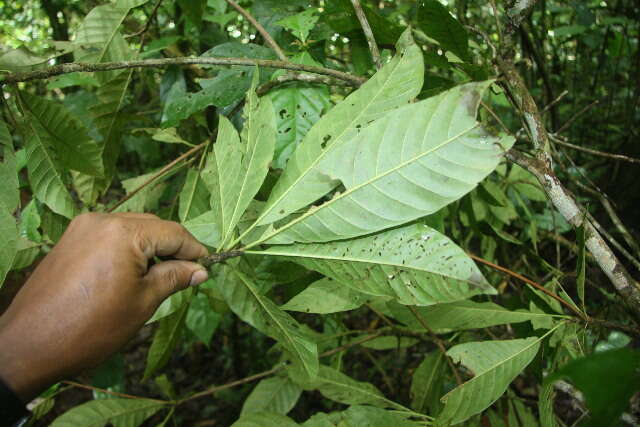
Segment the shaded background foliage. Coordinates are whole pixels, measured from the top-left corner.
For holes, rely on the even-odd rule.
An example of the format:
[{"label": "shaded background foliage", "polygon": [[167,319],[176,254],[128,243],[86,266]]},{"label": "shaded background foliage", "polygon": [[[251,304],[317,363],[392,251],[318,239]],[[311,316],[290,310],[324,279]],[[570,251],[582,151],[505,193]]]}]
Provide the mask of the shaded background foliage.
[{"label": "shaded background foliage", "polygon": [[[539,0],[514,34],[517,68],[544,114],[546,126],[551,134],[557,176],[620,246],[614,249],[633,276],[638,278],[640,194],[637,182],[640,152],[638,137],[640,86],[640,7],[633,1],[563,1]],[[559,420],[570,425],[584,417],[584,403],[569,383],[556,384],[556,399],[543,383],[543,376],[579,357],[604,350],[638,346],[637,316],[625,307],[606,277],[585,253],[580,233],[559,216],[533,177],[515,165],[503,165],[473,192],[425,220],[427,224],[451,237],[457,244],[489,261],[531,277],[551,291],[580,304],[580,280],[586,280],[585,311],[602,323],[569,324],[553,335],[526,370],[512,384],[502,399],[468,423],[491,425],[543,425],[550,404]],[[133,73],[115,122],[122,149],[113,162],[116,177],[101,195],[85,193],[76,176],[74,197],[87,209],[106,211],[191,147],[213,139],[221,114],[241,126],[243,97],[251,85],[252,67],[193,66],[138,70]],[[141,382],[154,326],[146,327],[124,351],[79,381],[94,387],[141,396],[172,399],[271,369],[277,357],[272,340],[237,319],[214,292],[194,294],[191,309],[184,313],[186,326],[159,379]],[[441,3],[401,1],[362,1],[364,11],[385,61],[395,54],[395,43],[409,24],[423,53],[426,69],[420,99],[431,97],[459,84],[499,76],[493,65],[492,48],[505,32],[505,3],[458,0]],[[255,27],[223,0],[169,0],[146,3],[127,14],[120,27],[132,52],[139,51],[142,59],[196,56],[278,59]],[[437,414],[443,406],[430,394],[422,404],[414,402],[420,386],[412,385],[410,374],[436,377],[442,392],[456,387],[455,374],[443,360],[430,360],[434,373],[421,363],[425,355],[437,359],[439,348],[467,342],[541,336],[540,325],[527,322],[451,332],[433,316],[432,332],[413,342],[406,336],[377,345],[356,346],[332,356],[330,365],[360,380],[374,383],[388,398],[429,414]],[[360,24],[349,0],[301,1],[256,0],[241,2],[294,62],[344,71],[369,78],[376,69]],[[97,1],[31,0],[19,3],[0,1],[0,45],[4,51],[20,48],[20,59],[47,57],[49,65],[78,61],[79,52],[65,53],[66,46]],[[318,119],[353,89],[344,86],[294,81],[264,90],[275,106],[277,125],[276,153],[271,170],[257,198],[264,202],[295,146]],[[23,238],[18,269],[10,273],[0,295],[4,307],[39,258],[58,238],[67,221],[35,199],[24,170],[20,173],[21,203],[19,229]],[[101,125],[86,111],[101,103],[99,74],[74,74],[19,84],[24,93],[61,102],[99,141]],[[175,413],[177,425],[230,425],[238,418],[255,384],[249,383],[184,403]],[[185,212],[177,195],[199,178],[189,175],[183,163],[126,202],[123,209],[151,211],[163,217],[183,221],[205,212]],[[345,336],[334,341],[338,346],[350,345],[350,329],[364,333],[406,318],[394,311],[393,321],[371,304],[346,312],[316,316],[298,312],[294,318],[320,332]],[[572,314],[546,295],[490,268],[481,267],[487,279],[500,293],[477,301],[498,303],[507,309]],[[279,304],[288,301],[322,276],[288,262],[257,266],[265,280],[285,286],[274,287],[270,294]],[[54,408],[37,423],[44,425],[69,408],[92,397],[109,397],[101,392],[63,383],[45,403]],[[485,99],[521,144],[528,139],[520,115],[496,86]],[[314,391],[304,393],[288,415],[300,423],[316,412],[340,410],[346,407]],[[627,425],[638,419],[638,396],[622,409]],[[501,127],[484,108],[479,115],[498,131]],[[283,73],[261,70],[261,84]],[[203,163],[196,154],[185,161],[192,170]],[[2,111],[5,122],[11,124],[11,105]],[[154,426],[164,420],[164,413],[146,422]],[[27,161],[18,150],[17,161],[21,169]],[[20,133],[13,134],[16,146],[23,147]],[[4,97],[14,103],[15,97],[5,90]]]}]

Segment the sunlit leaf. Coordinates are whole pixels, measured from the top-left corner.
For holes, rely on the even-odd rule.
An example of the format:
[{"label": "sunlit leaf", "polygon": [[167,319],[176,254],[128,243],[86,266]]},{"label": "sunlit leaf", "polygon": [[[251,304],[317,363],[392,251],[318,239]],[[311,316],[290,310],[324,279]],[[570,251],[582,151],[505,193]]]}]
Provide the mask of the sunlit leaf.
[{"label": "sunlit leaf", "polygon": [[285,415],[294,407],[302,392],[302,389],[291,381],[288,377],[278,376],[277,377],[265,379],[259,382],[245,400],[241,412],[241,417],[246,414],[267,411]]},{"label": "sunlit leaf", "polygon": [[113,398],[111,399],[105,399],[93,400],[75,407],[71,409],[53,421],[51,427],[87,427],[102,426],[108,423],[112,424],[116,427],[134,427],[139,425],[145,420],[166,406],[161,402],[143,399],[131,399]]}]

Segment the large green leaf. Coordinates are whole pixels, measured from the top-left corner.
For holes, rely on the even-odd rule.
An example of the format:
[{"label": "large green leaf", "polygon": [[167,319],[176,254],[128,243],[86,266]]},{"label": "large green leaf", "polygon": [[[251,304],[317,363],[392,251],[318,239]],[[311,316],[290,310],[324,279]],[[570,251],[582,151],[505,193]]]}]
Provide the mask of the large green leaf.
[{"label": "large green leaf", "polygon": [[32,191],[37,198],[48,206],[55,212],[68,218],[72,218],[75,214],[75,205],[68,191],[63,177],[66,171],[55,152],[55,142],[52,137],[37,120],[29,117],[25,123],[26,133],[26,152],[28,175]]},{"label": "large green leaf", "polygon": [[249,92],[246,107],[247,117],[240,141],[233,126],[229,120],[221,116],[217,141],[202,176],[212,194],[211,203],[219,216],[222,247],[229,241],[240,219],[265,179],[273,154],[275,142],[275,118],[272,104],[269,98],[263,98],[259,101],[253,89]]},{"label": "large green leaf", "polygon": [[460,363],[474,373],[474,377],[446,394],[442,399],[445,404],[443,411],[438,418],[438,422],[457,424],[482,411],[488,407],[504,393],[508,386],[529,364],[537,354],[542,338],[530,337],[531,338],[497,341],[471,342],[457,345],[448,350],[447,354],[456,362]]},{"label": "large green leaf", "polygon": [[488,284],[477,267],[461,248],[454,244],[450,239],[425,225],[414,224],[374,235],[350,240],[316,244],[301,244],[282,246],[275,246],[264,251],[248,252],[286,257],[310,269],[317,271],[358,291],[372,295],[393,297],[403,304],[414,305],[427,305],[460,300],[479,294],[494,294],[495,290]]},{"label": "large green leaf", "polygon": [[207,211],[205,213],[183,223],[183,224],[192,235],[203,244],[213,247],[218,247],[220,242],[220,237],[218,224],[220,220],[215,211]]},{"label": "large green leaf", "polygon": [[497,166],[503,154],[515,142],[511,136],[492,136],[474,119],[482,95],[491,81],[461,85],[429,99],[402,107],[390,112],[355,136],[329,150],[313,165],[313,170],[327,181],[341,182],[346,189],[318,207],[314,206],[305,213],[261,239],[273,243],[330,241],[358,236],[399,225],[435,212],[469,192]]},{"label": "large green leaf", "polygon": [[88,130],[61,104],[51,101],[39,96],[32,96],[24,92],[21,96],[24,106],[28,112],[30,120],[38,122],[40,128],[46,132],[53,145],[56,155],[62,166],[90,175],[99,176],[103,174],[103,166],[101,158],[102,151],[100,146],[88,136]]},{"label": "large green leaf", "polygon": [[465,28],[451,15],[446,6],[442,5],[438,0],[420,0],[418,4],[417,13],[418,26],[427,35],[438,41],[443,48],[452,52],[465,62],[470,60],[468,48],[468,37]]},{"label": "large green leaf", "polygon": [[155,372],[163,367],[169,359],[182,334],[187,313],[189,309],[192,294],[189,293],[178,311],[168,316],[161,319],[148,353],[143,379],[143,381],[151,377]]},{"label": "large green leaf", "polygon": [[444,354],[436,349],[427,355],[422,361],[416,369],[412,377],[411,387],[410,391],[412,400],[411,406],[415,411],[431,414],[437,413],[442,405],[439,401],[439,399],[443,391],[444,376],[446,369],[446,362]]},{"label": "large green leaf", "polygon": [[140,399],[131,399],[111,398],[109,399],[101,399],[90,401],[75,407],[65,413],[52,422],[51,427],[100,427],[110,423],[117,427],[136,427],[159,410],[167,406],[159,401]]},{"label": "large green leaf", "polygon": [[308,132],[290,159],[285,170],[275,186],[257,223],[259,225],[269,224],[282,218],[320,198],[337,186],[338,182],[318,169],[317,165],[346,141],[350,140],[363,128],[389,111],[407,103],[418,94],[423,82],[423,66],[421,50],[411,40],[410,31],[406,31],[398,44],[399,53],[361,87],[332,109]]},{"label": "large green leaf", "polygon": [[287,416],[281,414],[270,412],[258,412],[254,413],[250,413],[243,416],[231,426],[233,427],[296,427],[299,425]]},{"label": "large green leaf", "polygon": [[305,330],[301,328],[300,324],[288,314],[277,307],[275,303],[260,293],[255,283],[243,273],[234,268],[231,274],[227,274],[228,283],[220,288],[225,300],[233,312],[246,322],[265,334],[275,339],[285,348],[292,358],[302,366],[311,378],[315,377],[318,371],[318,363],[317,347]]},{"label": "large green leaf", "polygon": [[[423,321],[428,325],[430,329],[438,333],[460,330],[484,328],[497,325],[530,321],[543,323],[546,328],[552,327],[553,322],[543,322],[553,320],[554,316],[541,312],[534,312],[526,310],[511,311],[491,302],[476,302],[463,300],[455,302],[424,307],[417,307],[416,311]],[[389,304],[390,309],[396,319],[418,330],[424,329],[421,322],[417,320],[414,314],[404,306]]]},{"label": "large green leaf", "polygon": [[288,301],[285,305],[281,306],[282,310],[324,314],[351,310],[359,307],[367,302],[367,295],[358,292],[340,282],[336,281],[331,278],[323,278],[313,283],[301,292]]},{"label": "large green leaf", "polygon": [[299,384],[306,390],[318,390],[325,397],[334,401],[350,405],[359,405],[364,404],[381,407],[391,407],[402,408],[400,405],[388,399],[372,384],[355,380],[344,374],[328,366],[321,365],[316,379],[307,383]]},{"label": "large green leaf", "polygon": [[285,415],[294,407],[302,392],[302,389],[287,377],[277,376],[277,377],[265,379],[259,382],[246,399],[242,407],[241,413],[241,417],[246,414],[267,411]]},{"label": "large green leaf", "polygon": [[330,107],[329,93],[328,88],[300,85],[270,91],[269,95],[272,100],[277,119],[277,136],[273,166],[275,168],[284,169],[288,160],[300,142],[319,119],[324,110]]}]

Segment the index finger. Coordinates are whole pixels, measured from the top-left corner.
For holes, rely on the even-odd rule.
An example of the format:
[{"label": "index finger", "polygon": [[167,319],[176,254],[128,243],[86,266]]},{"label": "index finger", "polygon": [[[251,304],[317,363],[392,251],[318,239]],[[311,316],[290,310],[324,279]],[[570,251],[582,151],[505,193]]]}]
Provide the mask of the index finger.
[{"label": "index finger", "polygon": [[181,225],[175,222],[158,219],[135,219],[137,227],[136,242],[139,247],[148,259],[157,256],[170,256],[177,259],[188,260],[194,260],[208,255],[208,251],[205,246],[200,243]]}]

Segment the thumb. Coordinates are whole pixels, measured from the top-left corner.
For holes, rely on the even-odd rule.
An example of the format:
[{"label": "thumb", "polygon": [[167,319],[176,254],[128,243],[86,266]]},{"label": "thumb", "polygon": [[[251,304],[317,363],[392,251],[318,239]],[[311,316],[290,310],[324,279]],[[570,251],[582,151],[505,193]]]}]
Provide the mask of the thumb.
[{"label": "thumb", "polygon": [[152,266],[148,271],[144,278],[145,286],[150,289],[160,302],[172,294],[181,290],[185,289],[190,285],[194,286],[202,283],[208,279],[208,272],[199,264],[194,262],[184,261],[172,260],[159,263]]}]

